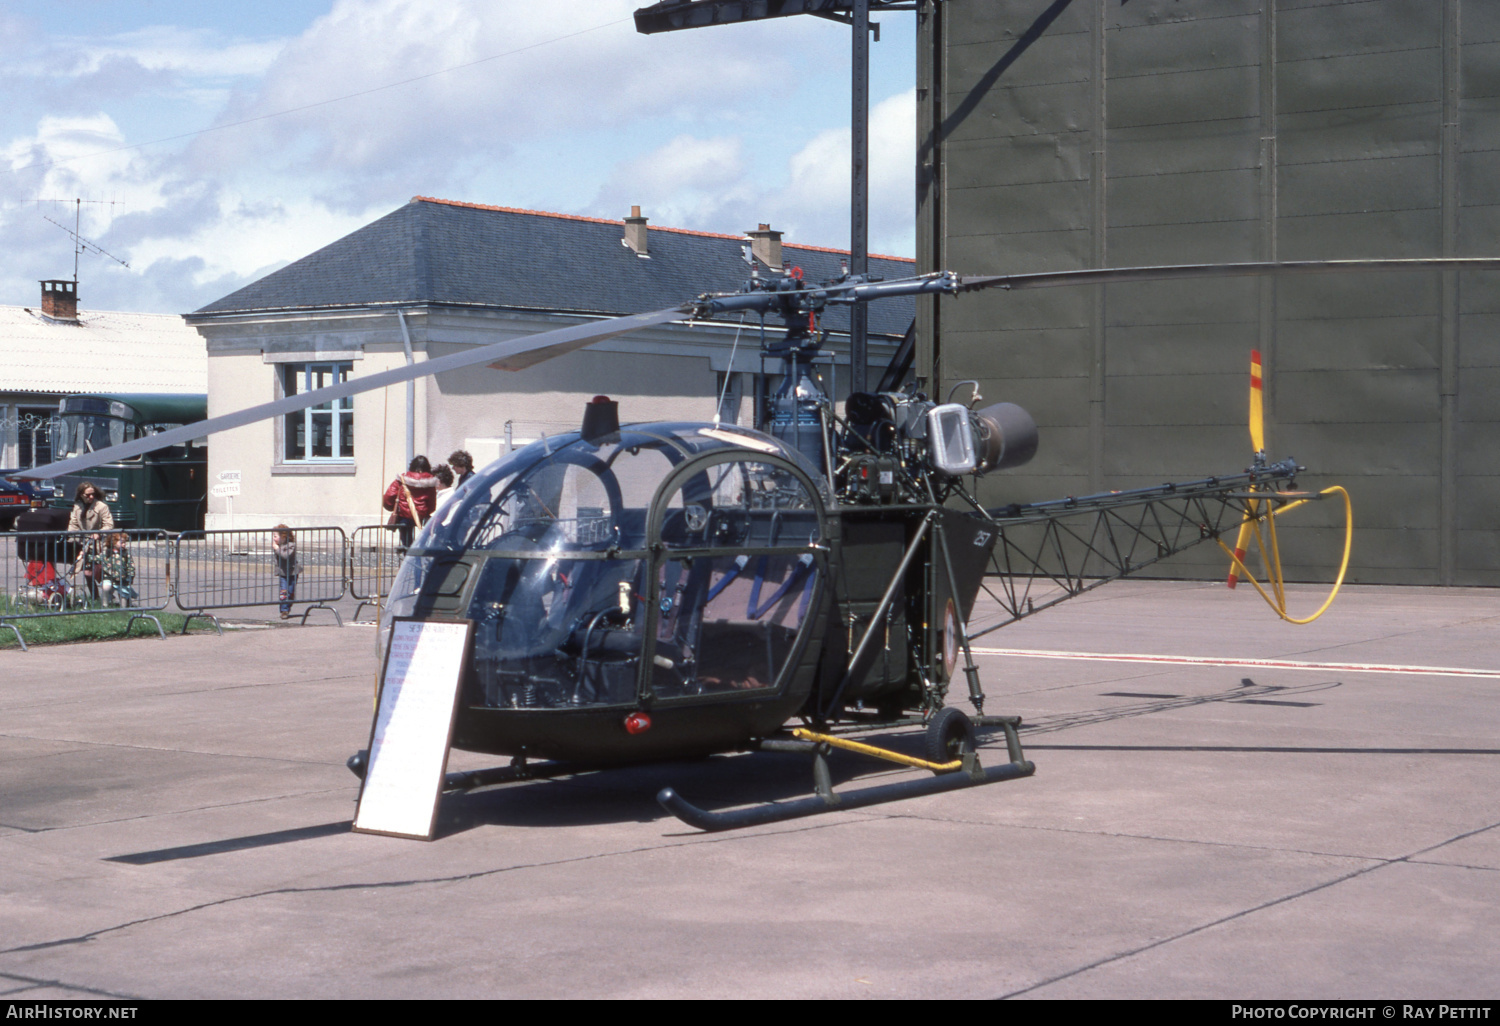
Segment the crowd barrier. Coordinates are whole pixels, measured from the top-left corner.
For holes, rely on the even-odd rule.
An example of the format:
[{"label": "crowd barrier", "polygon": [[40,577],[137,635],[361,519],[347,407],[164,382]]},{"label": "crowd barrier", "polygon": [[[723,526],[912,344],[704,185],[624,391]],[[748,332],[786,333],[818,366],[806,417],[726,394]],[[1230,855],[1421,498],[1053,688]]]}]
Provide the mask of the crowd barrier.
[{"label": "crowd barrier", "polygon": [[[277,605],[283,601],[281,575],[270,529],[195,531],[174,535],[157,529],[96,532],[0,533],[0,629],[12,630],[23,650],[27,649],[14,620],[126,610],[132,614],[126,630],[138,619],[150,620],[164,638],[161,622],[154,616],[172,604],[187,616],[182,631],[196,617],[208,619],[223,633],[214,611],[239,607]],[[295,528],[297,576],[289,601],[304,622],[314,609],[328,609],[343,626],[341,613],[332,604],[348,594],[358,600],[356,619],[366,605],[379,606],[389,595],[404,554],[398,534],[380,525],[345,531],[336,527]]]},{"label": "crowd barrier", "polygon": [[368,526],[355,529],[349,536],[349,593],[360,602],[356,607],[355,619],[366,605],[379,606],[389,595],[404,554],[398,533],[383,526]]},{"label": "crowd barrier", "polygon": [[152,614],[164,610],[173,597],[174,538],[165,531],[140,529],[96,532],[29,532],[0,534],[0,628],[11,629],[23,651],[27,648],[14,621],[66,615],[129,611],[126,631],[140,618],[152,622],[164,638],[160,620]]},{"label": "crowd barrier", "polygon": [[296,579],[290,598],[283,598],[281,567],[273,547],[273,530],[224,530],[184,532],[176,540],[177,573],[174,590],[177,607],[188,615],[188,622],[201,615],[219,626],[210,610],[288,602],[302,607],[301,622],[315,609],[329,609],[342,627],[342,615],[329,604],[343,597],[347,586],[347,541],[344,532],[335,526],[294,529]]}]

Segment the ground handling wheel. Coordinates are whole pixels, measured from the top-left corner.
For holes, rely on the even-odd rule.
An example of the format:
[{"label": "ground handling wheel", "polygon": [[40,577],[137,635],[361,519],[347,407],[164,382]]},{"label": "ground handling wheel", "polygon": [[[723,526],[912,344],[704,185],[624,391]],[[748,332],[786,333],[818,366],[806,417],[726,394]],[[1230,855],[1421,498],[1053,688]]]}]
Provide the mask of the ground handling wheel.
[{"label": "ground handling wheel", "polygon": [[[962,758],[975,750],[976,743],[974,726],[965,713],[955,707],[944,707],[935,714],[926,727],[924,742],[927,761],[938,763],[948,763]],[[954,772],[954,770],[939,770],[934,772]]]}]

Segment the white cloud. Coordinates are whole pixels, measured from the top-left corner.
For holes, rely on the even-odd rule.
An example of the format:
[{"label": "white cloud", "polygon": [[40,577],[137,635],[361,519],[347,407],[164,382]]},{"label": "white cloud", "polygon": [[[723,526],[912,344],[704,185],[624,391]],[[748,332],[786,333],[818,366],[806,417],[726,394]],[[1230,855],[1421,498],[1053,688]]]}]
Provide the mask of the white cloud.
[{"label": "white cloud", "polygon": [[[871,108],[869,127],[869,234],[871,251],[910,256],[914,246],[915,89],[888,98]],[[847,127],[820,132],[789,160],[789,183],[777,199],[786,219],[802,232],[813,232],[835,241],[821,244],[843,246],[848,244],[852,133]]]},{"label": "white cloud", "polygon": [[681,134],[655,150],[622,162],[615,167],[590,208],[599,216],[619,217],[633,205],[639,204],[652,221],[661,225],[723,231],[734,229],[721,223],[728,210],[747,199],[747,167],[741,139],[731,136],[703,139]]},{"label": "white cloud", "polygon": [[213,218],[180,225],[164,224],[165,232],[146,236],[132,247],[133,260],[144,268],[160,260],[170,261],[191,253],[203,262],[194,275],[197,282],[222,277],[244,277],[260,270],[298,258],[353,231],[387,211],[341,214],[307,198],[281,203],[256,203],[240,195],[222,194],[215,197]]},{"label": "white cloud", "polygon": [[[252,129],[204,138],[202,146],[214,162],[272,148],[287,164],[316,172],[370,171],[374,166],[430,162],[448,167],[481,153],[504,154],[518,141],[578,130],[613,130],[623,123],[656,116],[697,116],[729,95],[749,96],[788,70],[796,48],[769,61],[709,33],[641,38],[629,19],[637,0],[554,0],[550,3],[456,4],[442,0],[343,0],[280,53],[256,91],[231,103],[220,120],[234,121],[311,105],[310,109],[270,119]],[[389,89],[379,87],[439,71],[436,75]],[[364,90],[377,90],[352,100],[324,101]]]},{"label": "white cloud", "polygon": [[[630,203],[641,203],[656,224],[735,233],[765,221],[786,232],[788,241],[843,248],[849,244],[851,132],[847,127],[821,131],[790,157],[775,178],[760,178],[744,154],[745,142],[735,135],[701,139],[685,134],[648,153],[617,163],[590,209],[596,216],[619,217]],[[915,90],[907,90],[872,107],[870,123],[870,251],[909,256],[914,247]]]},{"label": "white cloud", "polygon": [[[76,197],[116,201],[129,205],[150,202],[156,193],[150,184],[141,180],[139,156],[123,149],[125,138],[109,114],[99,113],[86,116],[43,116],[37,124],[33,135],[13,140],[0,149],[0,170],[35,165],[30,173],[1,175],[0,197],[5,200],[69,198]],[[75,159],[81,156],[91,156],[87,161]]]},{"label": "white cloud", "polygon": [[253,40],[224,38],[219,32],[170,26],[151,26],[106,37],[81,35],[29,36],[23,46],[12,47],[5,55],[7,76],[32,76],[51,79],[92,74],[111,61],[124,58],[152,71],[176,71],[192,76],[233,77],[263,75],[286,42],[278,39]]},{"label": "white cloud", "polygon": [[[286,39],[237,37],[222,31],[152,26],[108,36],[58,35],[28,23],[24,46],[0,38],[0,87],[18,100],[0,115],[0,222],[14,257],[0,272],[0,302],[30,301],[35,278],[59,274],[59,254],[72,257],[65,236],[39,218],[34,198],[78,196],[126,201],[113,220],[85,215],[84,233],[131,262],[131,271],[98,259],[84,268],[87,302],[124,308],[191,310],[272,267],[297,259],[419,194],[617,217],[639,202],[655,224],[734,232],[768,220],[800,243],[845,245],[848,210],[847,30],[817,19],[799,18],[646,37],[636,34],[630,16],[641,0],[334,0],[327,13]],[[876,106],[872,120],[872,250],[910,252],[914,97],[906,92]],[[180,143],[102,152],[249,118]],[[909,53],[885,45],[881,58],[909,64]]]},{"label": "white cloud", "polygon": [[265,73],[287,42],[281,39],[252,40],[225,39],[218,33],[202,30],[188,30],[167,26],[155,26],[121,35],[107,41],[90,41],[80,49],[88,62],[96,66],[112,55],[134,59],[147,69],[178,71],[190,76],[217,77],[259,76]]}]

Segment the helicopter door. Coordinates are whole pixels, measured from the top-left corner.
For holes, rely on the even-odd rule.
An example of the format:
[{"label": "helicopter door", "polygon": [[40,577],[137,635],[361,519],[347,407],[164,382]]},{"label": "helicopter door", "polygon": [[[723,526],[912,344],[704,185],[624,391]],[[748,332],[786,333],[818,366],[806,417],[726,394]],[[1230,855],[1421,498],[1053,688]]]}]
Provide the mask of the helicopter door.
[{"label": "helicopter door", "polygon": [[655,563],[650,600],[657,615],[653,635],[651,688],[658,699],[713,695],[748,695],[776,690],[803,628],[820,597],[822,574],[820,505],[811,486],[796,472],[778,463],[752,462],[734,454],[717,453],[670,481],[654,508],[654,528],[662,545]]}]

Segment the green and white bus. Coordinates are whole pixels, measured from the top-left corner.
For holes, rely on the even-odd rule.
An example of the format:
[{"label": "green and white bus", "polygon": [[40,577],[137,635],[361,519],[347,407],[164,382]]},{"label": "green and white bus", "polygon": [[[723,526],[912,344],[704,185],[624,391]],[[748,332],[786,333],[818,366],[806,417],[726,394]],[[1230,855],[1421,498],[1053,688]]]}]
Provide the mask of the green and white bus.
[{"label": "green and white bus", "polygon": [[[170,446],[99,467],[84,474],[57,478],[51,481],[53,507],[71,506],[78,484],[87,479],[101,490],[119,528],[154,528],[177,532],[203,528],[206,507],[207,477],[207,451],[204,438],[182,445]],[[206,394],[146,394],[124,393],[74,395],[62,399],[51,431],[53,460],[60,460],[206,419]]]}]

